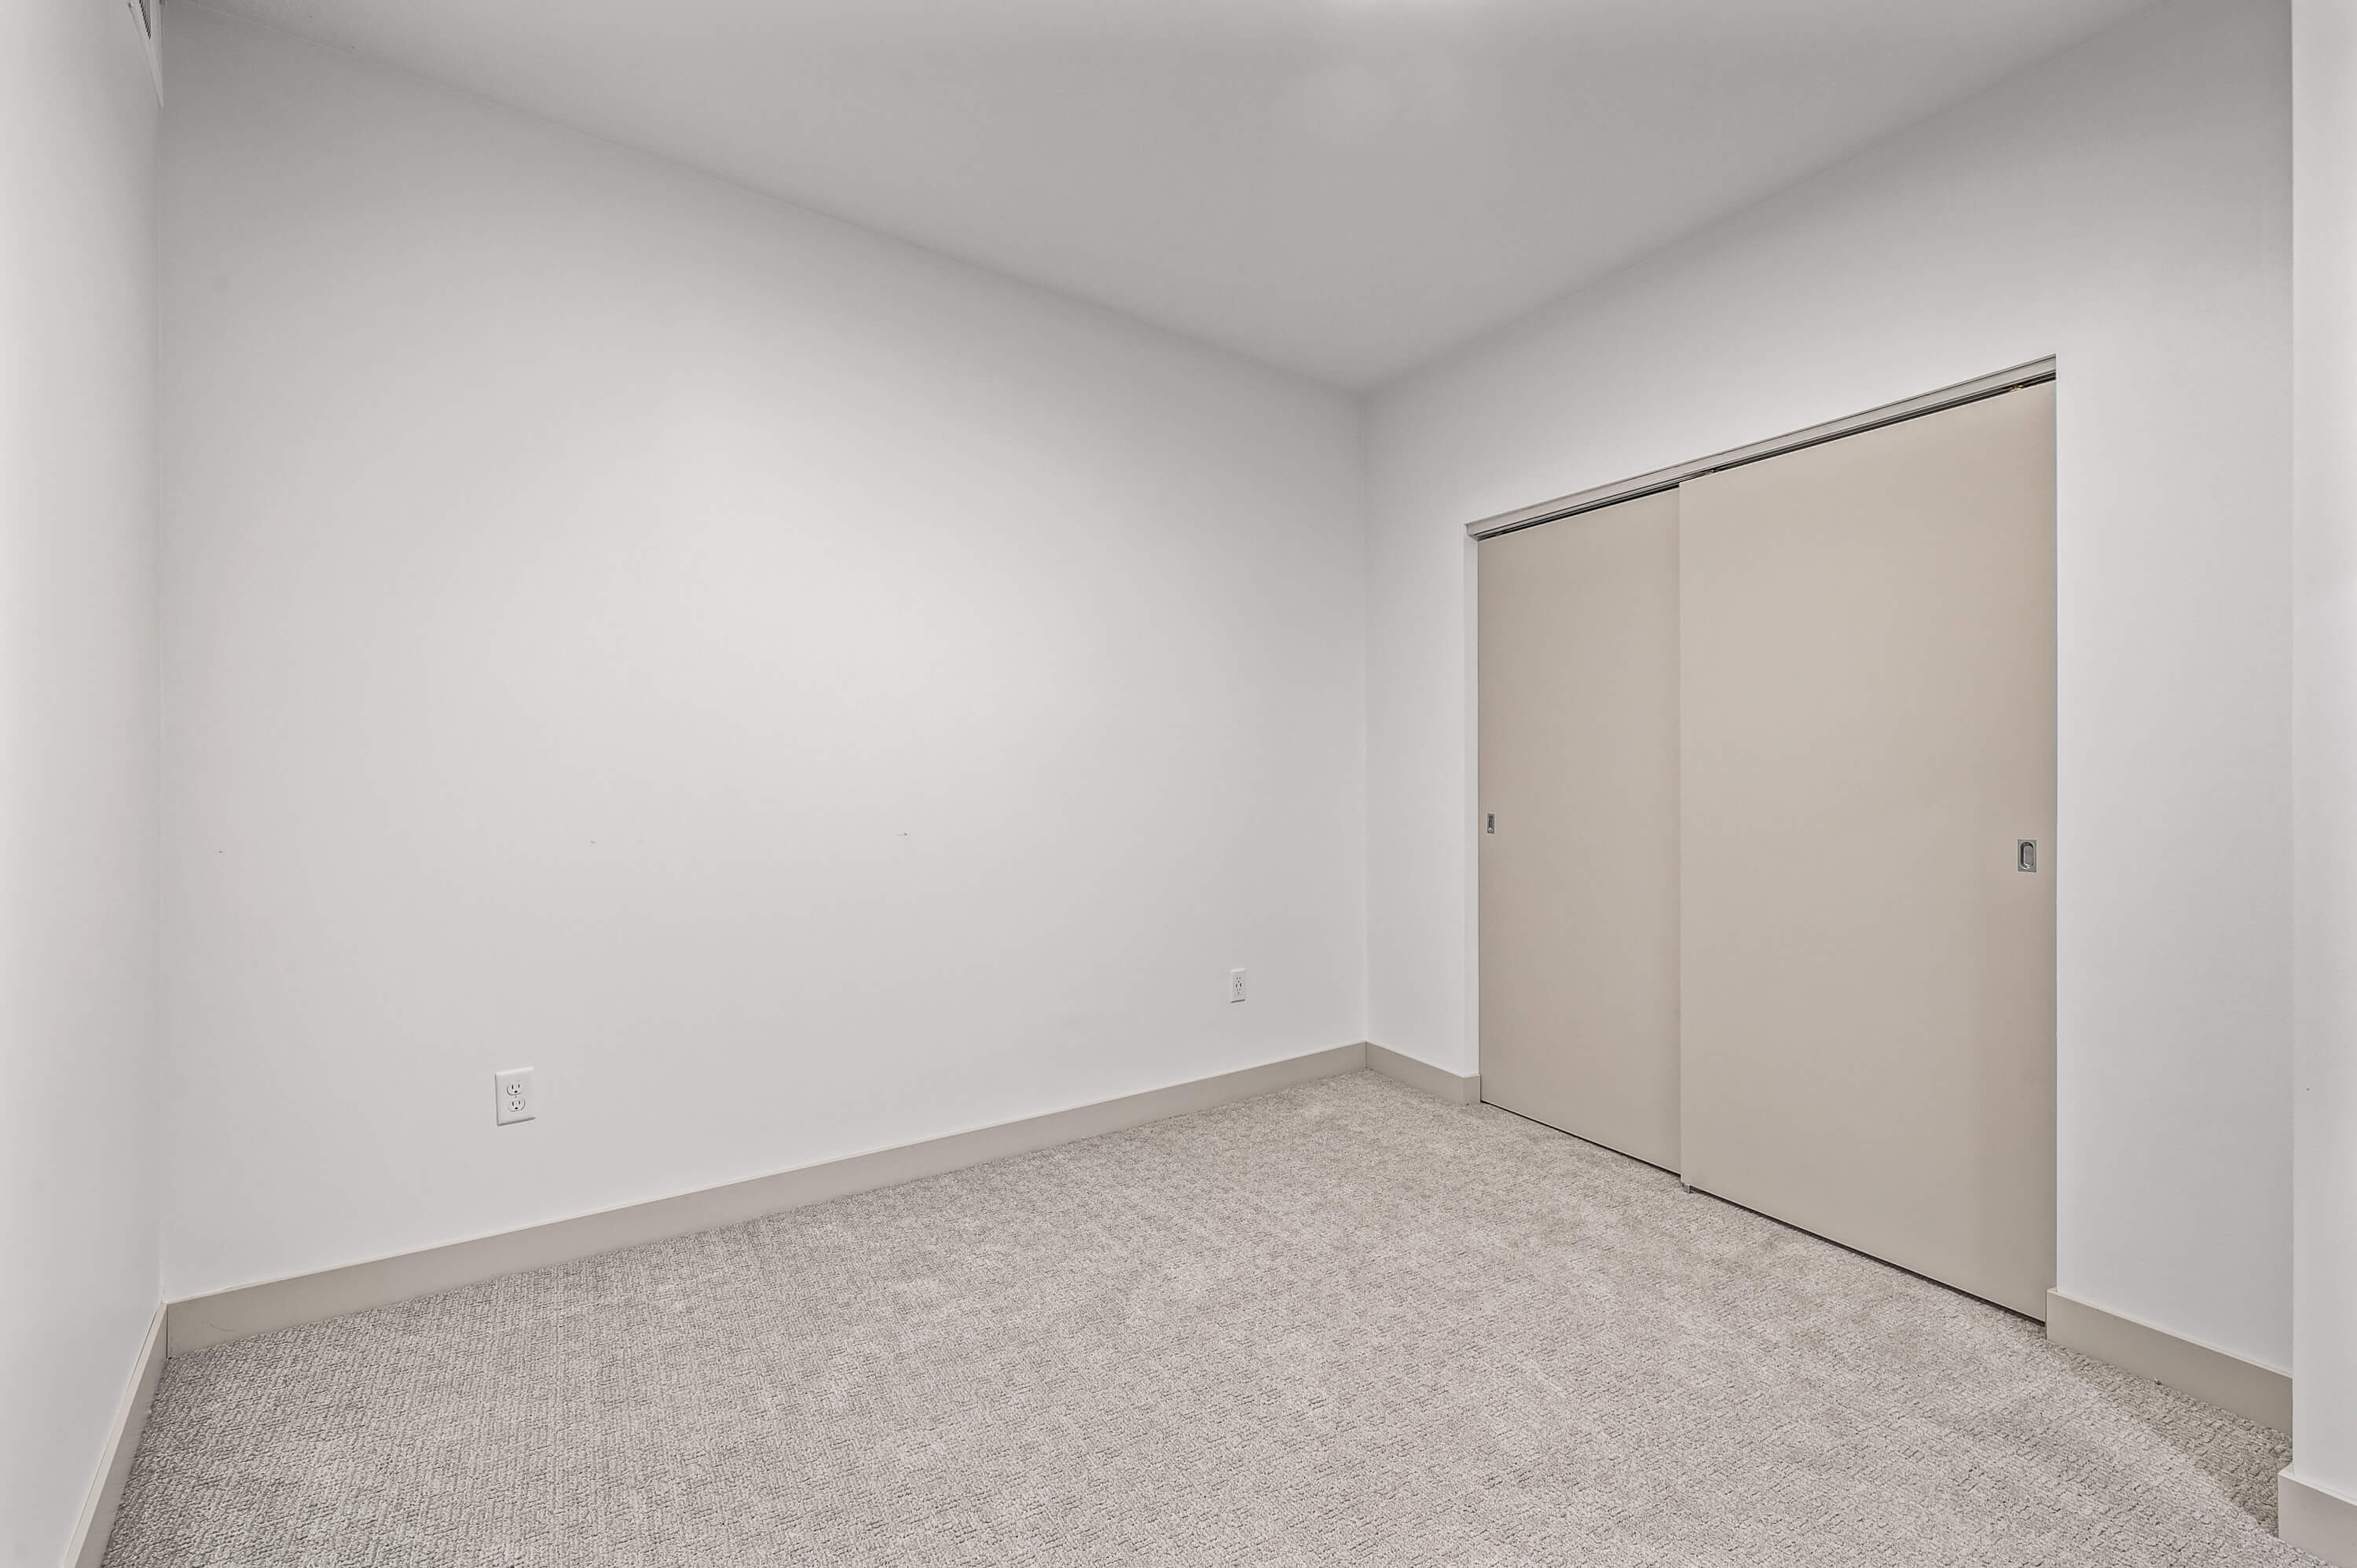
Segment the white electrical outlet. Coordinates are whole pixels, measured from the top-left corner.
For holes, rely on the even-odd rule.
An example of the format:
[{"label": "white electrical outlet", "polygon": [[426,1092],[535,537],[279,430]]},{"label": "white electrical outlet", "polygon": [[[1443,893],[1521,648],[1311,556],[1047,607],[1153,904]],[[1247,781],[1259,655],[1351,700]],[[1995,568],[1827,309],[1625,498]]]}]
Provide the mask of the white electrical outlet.
[{"label": "white electrical outlet", "polygon": [[535,1119],[536,1110],[533,1089],[533,1069],[522,1069],[495,1072],[495,1120],[497,1124],[503,1125]]},{"label": "white electrical outlet", "polygon": [[1231,971],[1229,1002],[1241,1004],[1246,1000],[1246,970],[1239,968]]}]

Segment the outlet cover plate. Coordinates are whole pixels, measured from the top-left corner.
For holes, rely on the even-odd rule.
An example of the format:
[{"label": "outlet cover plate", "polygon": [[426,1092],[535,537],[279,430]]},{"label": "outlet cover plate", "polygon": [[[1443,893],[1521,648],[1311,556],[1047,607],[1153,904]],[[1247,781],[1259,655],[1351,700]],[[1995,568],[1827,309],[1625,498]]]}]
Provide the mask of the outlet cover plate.
[{"label": "outlet cover plate", "polygon": [[536,1105],[533,1083],[533,1069],[522,1069],[495,1072],[495,1118],[497,1124],[503,1125],[533,1120],[536,1118]]}]

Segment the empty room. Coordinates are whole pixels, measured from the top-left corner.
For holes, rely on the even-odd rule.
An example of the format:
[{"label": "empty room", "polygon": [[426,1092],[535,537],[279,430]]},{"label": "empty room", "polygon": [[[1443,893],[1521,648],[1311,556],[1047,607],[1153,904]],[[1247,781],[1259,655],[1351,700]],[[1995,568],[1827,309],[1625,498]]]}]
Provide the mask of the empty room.
[{"label": "empty room", "polygon": [[5,0],[0,48],[0,1568],[700,1568],[740,1564],[2357,1565],[2357,0]]}]

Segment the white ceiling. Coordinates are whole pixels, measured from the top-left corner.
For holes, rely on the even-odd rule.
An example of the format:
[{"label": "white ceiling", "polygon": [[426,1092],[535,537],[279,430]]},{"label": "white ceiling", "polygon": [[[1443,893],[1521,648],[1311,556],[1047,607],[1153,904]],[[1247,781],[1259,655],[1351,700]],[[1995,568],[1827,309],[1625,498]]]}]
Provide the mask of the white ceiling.
[{"label": "white ceiling", "polygon": [[2143,6],[2148,0],[209,0],[223,9],[393,62],[849,220],[1349,388],[1372,385],[1962,98]]}]

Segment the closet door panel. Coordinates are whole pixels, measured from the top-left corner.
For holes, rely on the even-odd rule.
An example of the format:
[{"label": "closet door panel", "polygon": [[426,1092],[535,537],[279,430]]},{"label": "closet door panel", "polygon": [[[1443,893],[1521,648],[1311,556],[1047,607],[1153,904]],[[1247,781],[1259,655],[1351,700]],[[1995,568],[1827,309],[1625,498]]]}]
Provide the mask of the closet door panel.
[{"label": "closet door panel", "polygon": [[[2041,385],[1691,481],[1681,499],[1681,959],[1684,1172],[1694,1186],[2041,1318],[2054,1249],[2054,521],[2052,387]],[[2037,841],[2035,872],[2019,869],[2023,840]]]},{"label": "closet door panel", "polygon": [[1671,1169],[1679,1164],[1677,919],[1677,497],[1669,492],[1485,541],[1479,547],[1480,795],[1485,830],[1480,836],[1480,1069],[1485,1101]]}]

